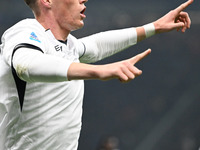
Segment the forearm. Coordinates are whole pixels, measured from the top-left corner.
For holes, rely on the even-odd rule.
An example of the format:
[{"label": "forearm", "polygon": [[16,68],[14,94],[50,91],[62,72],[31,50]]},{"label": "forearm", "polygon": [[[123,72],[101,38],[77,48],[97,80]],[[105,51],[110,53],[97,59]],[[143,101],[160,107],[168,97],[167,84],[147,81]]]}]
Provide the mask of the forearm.
[{"label": "forearm", "polygon": [[120,73],[119,73],[124,66],[121,64],[120,63],[122,62],[116,62],[118,63],[114,63],[102,65],[93,65],[81,63],[72,63],[69,68],[68,73],[67,75],[69,80],[80,80],[80,79],[84,80],[95,79],[105,81],[105,80],[116,79],[120,79],[123,77],[120,77]]},{"label": "forearm", "polygon": [[100,69],[101,68],[100,65],[93,65],[81,63],[72,63],[69,68],[67,75],[69,80],[77,80],[81,79],[85,80],[90,79],[99,79],[100,77],[98,72],[100,72],[99,68]]},{"label": "forearm", "polygon": [[137,34],[137,42],[139,42],[154,35],[155,33],[156,35],[156,31],[155,24],[154,23],[150,23],[143,26],[139,27],[136,28]]},{"label": "forearm", "polygon": [[117,62],[103,65],[92,65],[80,63],[72,63],[69,68],[68,71],[68,78],[69,80],[86,79],[96,79],[103,80],[118,79],[123,82],[125,82],[129,81],[142,74],[142,71],[135,67],[134,65],[141,60],[151,53],[151,50],[149,49],[133,57],[132,58]]}]

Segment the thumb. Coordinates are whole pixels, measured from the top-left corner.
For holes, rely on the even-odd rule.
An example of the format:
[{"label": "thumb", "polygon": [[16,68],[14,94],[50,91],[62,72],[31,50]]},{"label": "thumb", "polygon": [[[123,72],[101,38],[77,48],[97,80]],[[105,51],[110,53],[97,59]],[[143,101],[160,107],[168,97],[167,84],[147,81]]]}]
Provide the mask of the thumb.
[{"label": "thumb", "polygon": [[149,49],[135,56],[130,59],[131,64],[135,65],[133,64],[135,64],[147,56],[151,53],[151,49]]}]

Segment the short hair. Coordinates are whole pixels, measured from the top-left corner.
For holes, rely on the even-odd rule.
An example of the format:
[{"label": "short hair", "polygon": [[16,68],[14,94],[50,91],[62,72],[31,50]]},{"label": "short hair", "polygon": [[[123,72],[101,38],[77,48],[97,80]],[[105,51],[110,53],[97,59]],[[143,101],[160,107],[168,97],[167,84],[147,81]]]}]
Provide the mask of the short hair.
[{"label": "short hair", "polygon": [[27,5],[31,8],[33,9],[35,5],[37,0],[24,0]]},{"label": "short hair", "polygon": [[39,0],[24,0],[27,5],[31,8],[34,14],[35,15],[39,15],[40,13],[40,11],[38,7],[37,6],[37,1]]}]

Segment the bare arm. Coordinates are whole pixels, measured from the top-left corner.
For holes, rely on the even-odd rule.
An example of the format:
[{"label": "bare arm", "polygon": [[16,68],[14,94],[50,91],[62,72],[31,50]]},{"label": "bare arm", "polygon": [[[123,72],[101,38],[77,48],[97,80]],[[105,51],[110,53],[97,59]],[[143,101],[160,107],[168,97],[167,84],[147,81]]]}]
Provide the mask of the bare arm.
[{"label": "bare arm", "polygon": [[80,63],[72,63],[69,68],[68,73],[68,78],[69,80],[80,79],[98,79],[103,80],[118,79],[122,82],[127,82],[142,74],[142,71],[137,68],[134,66],[137,62],[141,60],[149,54],[150,54],[151,50],[149,48],[148,50],[129,59],[122,61],[114,63],[103,65],[91,65]]}]

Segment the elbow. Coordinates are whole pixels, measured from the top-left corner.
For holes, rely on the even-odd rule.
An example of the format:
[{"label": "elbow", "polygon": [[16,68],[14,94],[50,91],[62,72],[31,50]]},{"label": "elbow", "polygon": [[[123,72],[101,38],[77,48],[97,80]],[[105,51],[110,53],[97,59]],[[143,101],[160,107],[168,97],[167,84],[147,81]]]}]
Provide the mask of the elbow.
[{"label": "elbow", "polygon": [[28,68],[22,65],[18,65],[20,64],[16,65],[15,70],[17,74],[17,75],[20,79],[25,81],[29,81],[28,72]]}]

